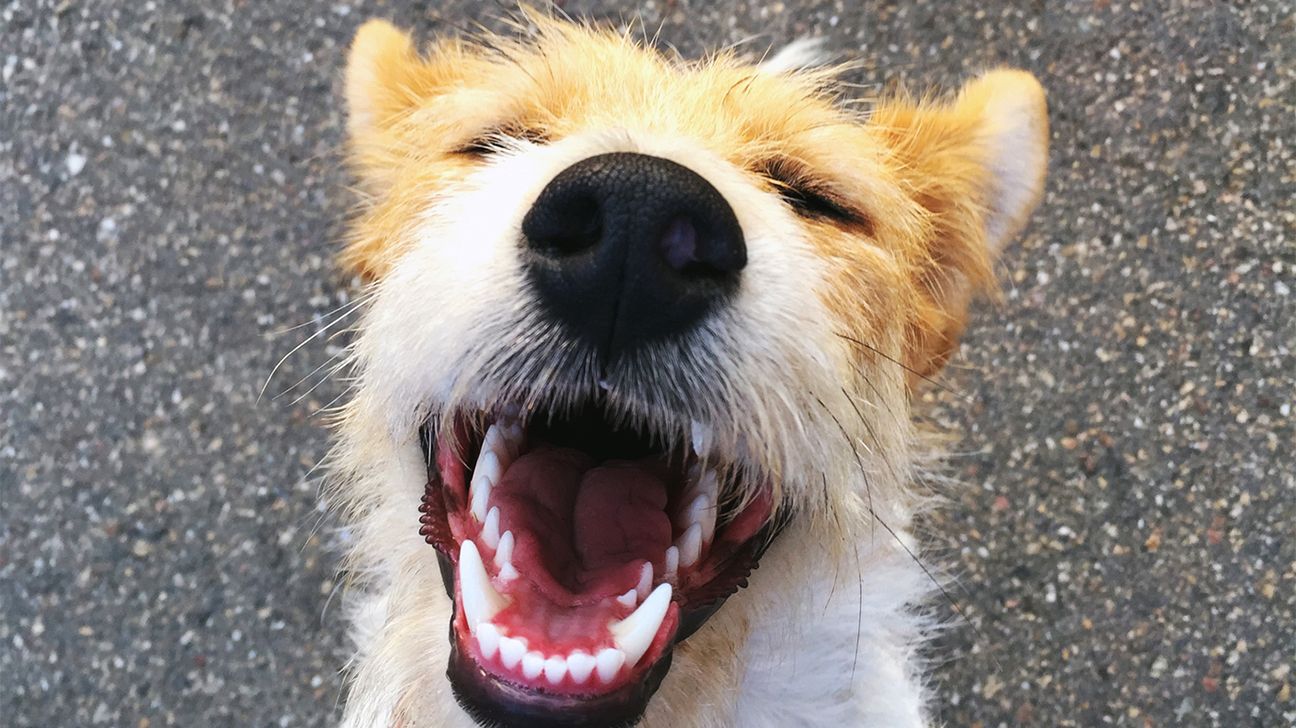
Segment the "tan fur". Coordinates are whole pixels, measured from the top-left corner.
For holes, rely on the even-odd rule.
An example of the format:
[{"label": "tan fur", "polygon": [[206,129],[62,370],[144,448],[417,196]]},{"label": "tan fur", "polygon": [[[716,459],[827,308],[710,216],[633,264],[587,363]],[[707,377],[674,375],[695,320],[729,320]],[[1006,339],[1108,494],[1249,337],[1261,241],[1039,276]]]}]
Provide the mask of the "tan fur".
[{"label": "tan fur", "polygon": [[[400,228],[414,220],[413,210],[471,170],[453,151],[484,130],[508,126],[537,130],[554,139],[588,128],[622,128],[691,138],[762,181],[761,169],[774,160],[790,160],[864,214],[870,224],[865,242],[857,231],[816,224],[809,233],[826,255],[838,259],[840,294],[832,297],[850,332],[872,341],[878,320],[910,319],[906,363],[924,377],[940,369],[957,341],[971,294],[992,285],[991,250],[983,222],[995,191],[988,177],[986,145],[998,120],[985,118],[989,100],[1001,93],[1024,98],[1036,119],[1034,144],[1046,146],[1047,126],[1042,88],[1027,73],[995,70],[972,83],[952,102],[915,102],[902,98],[881,101],[866,120],[840,108],[827,88],[827,73],[766,76],[727,52],[696,64],[650,52],[629,38],[536,17],[541,21],[538,38],[527,41],[493,37],[492,48],[451,39],[416,57],[409,37],[383,21],[370,21],[359,30],[348,63],[347,87],[354,167],[372,196],[343,259],[348,268],[379,278],[399,253]],[[1022,226],[1034,200],[1007,227],[1008,238]],[[886,291],[885,297],[861,298],[860,291]],[[1043,165],[1033,172],[1036,190],[1042,185]]]},{"label": "tan fur", "polygon": [[[424,234],[429,210],[454,197],[482,172],[482,162],[458,150],[493,133],[531,138],[536,146],[611,136],[699,169],[747,218],[786,235],[787,264],[808,275],[803,291],[812,301],[785,300],[816,327],[794,344],[796,317],[761,343],[746,328],[736,363],[749,365],[743,410],[754,460],[779,488],[780,504],[804,517],[771,551],[748,589],[733,597],[706,627],[677,648],[675,666],[644,720],[646,726],[729,725],[743,714],[739,691],[754,682],[752,656],[784,644],[775,632],[810,602],[796,591],[848,573],[905,583],[890,599],[882,582],[850,633],[868,636],[874,674],[912,680],[919,629],[905,614],[922,589],[908,564],[906,529],[922,495],[915,489],[910,397],[917,382],[938,372],[953,352],[975,294],[993,289],[993,256],[1020,230],[1039,197],[1046,162],[1047,121],[1043,90],[1027,73],[991,70],[950,99],[884,98],[865,113],[847,111],[834,91],[832,69],[766,72],[729,51],[695,62],[660,53],[622,34],[557,21],[532,11],[533,36],[442,40],[420,54],[407,34],[380,20],[359,29],[348,60],[346,78],[351,160],[364,196],[342,262],[379,288],[408,286],[419,254],[436,261]],[[393,312],[370,314],[359,353],[360,383],[339,424],[342,435],[334,455],[335,500],[357,532],[350,558],[380,625],[356,675],[350,724],[467,725],[428,656],[441,655],[450,605],[439,592],[433,559],[408,522],[420,494],[384,486],[406,478],[414,413],[386,420],[391,395],[363,373],[389,362],[407,323]],[[812,186],[855,214],[850,222],[799,217],[782,208],[772,169]],[[748,313],[758,323],[769,320],[769,300],[752,300]],[[459,377],[452,400],[478,398]],[[847,715],[879,717],[860,699]],[[780,707],[772,697],[765,715],[775,724]],[[543,384],[539,381],[517,384],[527,397]],[[780,373],[799,386],[769,391],[781,384]],[[732,448],[740,433],[717,433]],[[896,535],[878,537],[879,519]]]}]

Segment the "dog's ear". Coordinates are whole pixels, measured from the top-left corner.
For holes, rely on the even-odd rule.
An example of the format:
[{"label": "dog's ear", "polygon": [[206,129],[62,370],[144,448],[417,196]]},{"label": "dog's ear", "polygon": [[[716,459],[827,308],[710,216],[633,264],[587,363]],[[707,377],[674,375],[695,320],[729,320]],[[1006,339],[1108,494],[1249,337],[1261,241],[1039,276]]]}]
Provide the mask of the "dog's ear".
[{"label": "dog's ear", "polygon": [[393,168],[388,156],[400,153],[400,125],[412,111],[456,82],[463,75],[463,64],[455,62],[463,52],[461,44],[450,40],[439,44],[424,56],[417,52],[408,33],[383,20],[365,22],[357,31],[348,56],[345,73],[345,93],[348,115],[348,130],[354,158],[363,184],[375,191],[382,191],[382,175]]},{"label": "dog's ear", "polygon": [[999,251],[1021,229],[1040,198],[1047,162],[1048,124],[1044,90],[1028,72],[996,69],[967,84],[953,101],[917,102],[902,98],[879,105],[872,121],[889,143],[895,173],[908,194],[924,209],[929,222],[917,255],[920,298],[918,321],[910,332],[906,362],[917,379],[939,370],[952,354],[964,326],[968,302],[976,291],[993,287],[992,262]]}]

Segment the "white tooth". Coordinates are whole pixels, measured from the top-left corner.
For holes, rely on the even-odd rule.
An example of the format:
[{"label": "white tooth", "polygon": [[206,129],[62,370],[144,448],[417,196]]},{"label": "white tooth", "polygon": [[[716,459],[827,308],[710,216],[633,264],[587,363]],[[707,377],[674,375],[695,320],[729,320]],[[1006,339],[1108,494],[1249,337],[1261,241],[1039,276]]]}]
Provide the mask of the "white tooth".
[{"label": "white tooth", "polygon": [[570,676],[576,685],[581,685],[586,682],[596,666],[596,661],[594,657],[581,650],[577,650],[572,652],[567,658],[567,664]]},{"label": "white tooth", "polygon": [[475,633],[481,652],[486,660],[494,657],[498,650],[501,637],[499,630],[493,623],[487,622],[483,622],[477,626]]},{"label": "white tooth", "polygon": [[[712,504],[718,503],[718,477],[713,469],[697,471],[698,466],[694,464],[685,478],[688,484],[685,489],[680,502],[691,505],[698,497],[706,496]],[[685,519],[688,509],[684,508],[677,515],[677,527],[686,528],[689,524]]]},{"label": "white tooth", "polygon": [[504,440],[501,426],[497,423],[493,423],[488,428],[482,442],[482,452],[490,451],[494,452],[498,455],[502,454],[508,450],[504,446]]},{"label": "white tooth", "polygon": [[522,660],[527,648],[527,643],[525,639],[508,637],[502,637],[500,640],[499,649],[501,662],[506,668],[511,669],[515,668]]},{"label": "white tooth", "polygon": [[566,659],[558,655],[554,655],[545,660],[544,665],[544,673],[546,678],[550,684],[556,686],[560,684],[566,675],[568,670],[568,664]]},{"label": "white tooth", "polygon": [[620,649],[612,648],[605,648],[599,652],[596,658],[598,676],[603,683],[609,683],[614,679],[626,660],[626,655]]},{"label": "white tooth", "polygon": [[538,677],[543,670],[545,659],[543,655],[536,651],[526,652],[522,659],[522,671],[525,678],[533,680]]},{"label": "white tooth", "polygon": [[665,561],[663,578],[668,580],[676,577],[678,567],[680,559],[680,552],[678,546],[670,546],[665,553]]},{"label": "white tooth", "polygon": [[520,423],[513,422],[504,426],[501,430],[504,442],[508,450],[510,462],[520,455],[523,443],[524,431]]},{"label": "white tooth", "polygon": [[708,495],[700,494],[688,507],[688,518],[690,523],[700,524],[702,543],[710,543],[715,534],[717,508]]},{"label": "white tooth", "polygon": [[506,563],[499,569],[498,576],[502,581],[511,581],[518,578],[519,574],[515,567],[510,563]]},{"label": "white tooth", "polygon": [[[503,533],[499,538],[494,559],[496,566],[501,568],[506,564],[510,564],[515,541],[511,530]],[[492,509],[493,512],[498,509]]]},{"label": "white tooth", "polygon": [[471,512],[479,522],[484,520],[487,513],[491,490],[498,481],[502,470],[501,464],[495,452],[483,447],[482,453],[479,457],[475,466],[470,486],[471,506]]},{"label": "white tooth", "polygon": [[491,584],[479,551],[472,540],[464,540],[461,545],[458,567],[462,601],[466,619],[470,629],[475,630],[478,624],[488,621],[507,605],[507,600],[496,591]]},{"label": "white tooth", "polygon": [[492,507],[486,517],[482,533],[483,540],[487,545],[493,549],[497,549],[500,542],[500,515],[498,507]]},{"label": "white tooth", "polygon": [[715,471],[711,469],[708,469],[703,471],[697,482],[696,490],[698,494],[707,496],[713,504],[718,502],[718,477]]},{"label": "white tooth", "polygon": [[671,601],[672,588],[669,583],[660,584],[636,611],[626,618],[609,626],[615,644],[624,654],[625,659],[631,667],[635,666],[650,646],[660,628]]},{"label": "white tooth", "polygon": [[697,421],[691,421],[691,437],[694,454],[703,455],[709,452],[710,446],[711,433],[710,428]]},{"label": "white tooth", "polygon": [[702,524],[694,523],[680,538],[677,543],[679,552],[679,565],[685,567],[693,566],[700,559],[702,543]]},{"label": "white tooth", "polygon": [[636,604],[638,600],[638,594],[636,589],[631,589],[624,594],[618,597],[617,596],[617,601],[624,606],[633,608]]},{"label": "white tooth", "polygon": [[641,575],[636,588],[638,600],[646,599],[652,587],[653,575],[653,567],[651,562],[645,562],[641,569]]}]

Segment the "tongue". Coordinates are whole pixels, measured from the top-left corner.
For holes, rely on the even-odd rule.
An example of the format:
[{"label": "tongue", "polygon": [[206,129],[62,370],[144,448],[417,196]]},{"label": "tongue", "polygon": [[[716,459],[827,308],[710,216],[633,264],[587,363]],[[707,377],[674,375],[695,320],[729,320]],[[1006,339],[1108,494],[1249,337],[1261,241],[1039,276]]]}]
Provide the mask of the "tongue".
[{"label": "tongue", "polygon": [[593,462],[589,455],[573,449],[541,446],[521,456],[505,471],[491,498],[500,507],[502,527],[513,531],[516,542],[513,561],[521,575],[555,602],[569,604],[618,595],[636,584],[643,560],[656,561],[671,544],[671,522],[666,513],[668,468],[657,460]]}]

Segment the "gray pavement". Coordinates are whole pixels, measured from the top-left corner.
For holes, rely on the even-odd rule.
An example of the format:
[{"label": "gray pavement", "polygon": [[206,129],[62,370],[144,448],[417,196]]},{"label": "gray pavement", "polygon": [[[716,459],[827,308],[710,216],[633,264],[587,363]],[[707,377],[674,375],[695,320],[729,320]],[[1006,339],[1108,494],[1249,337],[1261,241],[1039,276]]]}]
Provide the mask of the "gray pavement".
[{"label": "gray pavement", "polygon": [[[941,718],[950,725],[1296,725],[1296,414],[1296,163],[1296,22],[1289,2],[734,2],[644,2],[643,23],[686,52],[756,36],[755,47],[813,34],[866,63],[856,76],[865,95],[894,80],[950,86],[976,69],[1007,63],[1037,72],[1051,93],[1053,156],[1046,198],[1026,236],[1003,260],[1004,301],[981,309],[948,381],[968,399],[930,392],[930,419],[954,431],[952,470],[968,485],[950,490],[948,508],[929,519],[933,561],[949,564],[959,577],[951,592],[974,629],[956,615],[933,651]],[[319,412],[341,389],[310,377],[337,352],[340,341],[313,341],[289,358],[258,403],[260,387],[275,364],[357,289],[331,267],[349,199],[340,163],[339,71],[348,36],[365,17],[389,16],[430,37],[496,13],[494,3],[92,1],[0,0],[0,723],[17,726],[318,725],[335,716],[344,649],[327,524],[316,508],[314,465],[327,448]],[[571,11],[620,18],[632,4],[566,3]]]}]

